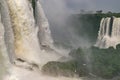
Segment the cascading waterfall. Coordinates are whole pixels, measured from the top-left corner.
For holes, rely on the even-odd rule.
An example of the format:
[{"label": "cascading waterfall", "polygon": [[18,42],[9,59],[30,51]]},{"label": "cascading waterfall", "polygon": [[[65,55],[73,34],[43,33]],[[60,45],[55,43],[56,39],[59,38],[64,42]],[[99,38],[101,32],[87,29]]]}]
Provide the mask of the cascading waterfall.
[{"label": "cascading waterfall", "polygon": [[35,22],[33,14],[33,10],[31,4],[28,0],[7,0],[8,6],[9,6],[10,14],[12,25],[13,30],[14,34],[14,39],[15,39],[14,43],[15,47],[15,53],[17,58],[20,58],[29,62],[37,63],[41,52],[37,36],[35,27]]},{"label": "cascading waterfall", "polygon": [[39,39],[41,46],[44,46],[49,47],[53,45],[53,40],[51,34],[51,30],[50,32],[49,26],[48,19],[47,19],[42,7],[39,1],[40,0],[36,0],[35,5],[36,3],[35,10],[35,14],[36,24],[38,28],[39,26],[39,34],[38,32]]},{"label": "cascading waterfall", "polygon": [[4,33],[5,42],[7,49],[7,51],[9,56],[10,62],[12,62],[13,63],[15,58],[14,45],[14,36],[11,23],[10,19],[9,12],[7,4],[5,0],[0,0],[1,5],[0,6],[1,20],[1,21],[4,26],[4,30],[5,28]]},{"label": "cascading waterfall", "polygon": [[[46,17],[39,1],[37,0],[29,1],[31,0],[19,0],[21,1],[15,0],[6,0],[6,1],[8,5],[10,15],[11,23],[14,35],[14,44],[15,50],[14,48],[16,60],[15,63],[19,65],[18,63],[18,59],[19,61],[23,60],[31,64],[36,63],[34,64],[42,65],[49,61],[53,61],[58,60],[61,56],[60,54],[56,54],[58,53],[51,48],[52,46],[53,48],[53,39],[52,39],[48,21]],[[35,2],[34,6],[36,7],[34,9],[33,7],[33,1]],[[45,47],[45,49],[41,48],[44,47]],[[49,47],[49,50],[45,50],[48,49]],[[50,56],[51,54],[51,58]]]},{"label": "cascading waterfall", "polygon": [[112,46],[115,48],[116,48],[116,45],[120,43],[120,18],[112,17],[111,18],[109,17],[105,18],[102,18],[100,25],[99,34],[98,32],[98,37],[97,41],[95,45],[96,46],[100,48],[108,48]]},{"label": "cascading waterfall", "polygon": [[[2,65],[2,67],[4,63],[5,67],[6,68],[11,70],[9,71],[8,69],[8,74],[5,78],[5,80],[56,80],[56,78],[47,77],[43,77],[40,72],[38,73],[34,72],[30,72],[28,69],[32,69],[37,68],[38,72],[40,69],[41,65],[42,65],[48,62],[49,61],[55,61],[59,60],[62,56],[63,55],[57,54],[60,52],[56,52],[60,50],[53,50],[56,48],[53,46],[53,42],[54,42],[52,38],[51,33],[49,26],[49,24],[42,7],[39,0],[0,0],[0,15],[1,13],[0,22],[0,57],[3,56],[1,59],[3,60]],[[31,2],[35,1],[34,9]],[[29,76],[30,74],[31,78],[27,78],[26,76]],[[6,72],[6,69],[5,70],[3,69],[4,71],[2,72]],[[21,74],[26,73],[23,75]],[[45,48],[45,49],[42,48],[46,47]],[[23,68],[22,68],[20,67],[25,67]],[[28,68],[26,69],[24,69],[24,68]]]},{"label": "cascading waterfall", "polygon": [[10,64],[9,59],[7,53],[8,55],[8,53],[5,43],[4,34],[5,32],[3,24],[1,21],[1,13],[0,16],[0,80],[2,80],[2,79],[6,73],[7,75],[9,70]]}]

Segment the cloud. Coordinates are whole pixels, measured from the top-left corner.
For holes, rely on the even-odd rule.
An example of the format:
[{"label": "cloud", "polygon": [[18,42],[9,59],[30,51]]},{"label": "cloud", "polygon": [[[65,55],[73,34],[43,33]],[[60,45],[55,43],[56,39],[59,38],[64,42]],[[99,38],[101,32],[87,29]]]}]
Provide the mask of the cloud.
[{"label": "cloud", "polygon": [[69,8],[73,9],[73,11],[79,10],[78,11],[81,9],[85,9],[88,10],[96,8],[94,6],[94,1],[92,0],[68,0],[70,1],[66,0],[69,6],[67,7],[71,7]]}]

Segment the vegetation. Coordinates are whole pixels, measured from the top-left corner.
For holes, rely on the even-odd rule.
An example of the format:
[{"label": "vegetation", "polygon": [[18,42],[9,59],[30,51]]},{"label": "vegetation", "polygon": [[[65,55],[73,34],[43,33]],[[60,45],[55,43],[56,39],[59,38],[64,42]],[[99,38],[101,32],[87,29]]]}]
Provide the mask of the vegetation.
[{"label": "vegetation", "polygon": [[87,75],[91,76],[91,74],[95,76],[101,77],[104,78],[112,78],[118,76],[119,76],[120,72],[120,45],[117,45],[116,49],[115,49],[111,47],[107,49],[101,49],[94,47],[88,48],[90,49],[85,49],[79,48],[75,50],[72,50],[70,53],[70,57],[71,55],[74,59],[72,61],[66,62],[50,62],[43,66],[42,71],[45,75],[46,74],[54,76],[60,76],[58,75],[67,76],[72,76],[76,75],[81,77],[82,76],[89,76]]},{"label": "vegetation", "polygon": [[76,75],[75,71],[76,67],[76,62],[74,61],[71,61],[67,62],[49,62],[43,66],[42,71],[43,74],[51,75],[52,76],[62,76],[71,77]]},{"label": "vegetation", "polygon": [[93,73],[94,73],[99,76],[106,78],[111,78],[119,75],[120,71],[120,45],[117,45],[116,50],[115,49],[111,47],[107,49],[100,49],[93,47],[91,48],[92,50],[91,58],[93,59],[92,62],[92,69]]},{"label": "vegetation", "polygon": [[86,64],[88,70],[86,71],[90,71],[87,73],[91,73],[96,75],[100,77],[107,78],[112,78],[119,75],[120,73],[120,45],[117,45],[115,50],[113,47],[111,47],[107,49],[101,49],[94,47],[92,47],[88,49],[82,49],[80,48],[76,50],[73,50],[75,51],[69,54],[75,58],[73,59],[76,59],[78,61],[77,64],[81,64],[81,61],[83,62],[82,64]]}]

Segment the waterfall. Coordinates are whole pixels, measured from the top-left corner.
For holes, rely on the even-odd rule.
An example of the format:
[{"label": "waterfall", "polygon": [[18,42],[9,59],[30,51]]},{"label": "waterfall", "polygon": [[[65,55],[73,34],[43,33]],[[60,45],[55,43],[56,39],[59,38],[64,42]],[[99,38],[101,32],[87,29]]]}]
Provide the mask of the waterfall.
[{"label": "waterfall", "polygon": [[6,49],[4,34],[5,36],[4,32],[5,34],[5,30],[3,24],[1,20],[1,13],[0,16],[0,80],[2,80],[6,73],[7,75],[9,70],[10,64],[9,59],[7,53],[8,55],[7,47]]},{"label": "waterfall", "polygon": [[4,29],[5,35],[4,33],[5,42],[7,49],[7,50],[9,57],[11,63],[12,61],[12,64],[15,58],[14,45],[14,37],[11,23],[10,19],[9,12],[7,4],[5,0],[0,0],[0,5],[1,3],[0,7],[1,17],[1,21],[4,26],[5,31]]},{"label": "waterfall", "polygon": [[[9,31],[15,35],[13,35],[14,41],[14,51],[13,49],[15,56],[15,64],[20,65],[22,60],[23,61],[24,61],[28,63],[28,64],[32,64],[34,63],[40,66],[48,62],[49,61],[55,61],[60,59],[62,55],[60,54],[59,53],[57,49],[53,46],[53,40],[51,34],[50,27],[49,29],[49,24],[42,7],[39,0],[33,0],[35,1],[27,0],[6,0],[9,10],[9,15],[12,28],[13,32]],[[18,62],[19,60],[20,62],[20,63]]]},{"label": "waterfall", "polygon": [[[40,72],[39,73],[37,73],[39,71],[40,71],[41,67],[49,61],[57,61],[59,60],[64,56],[58,53],[60,52],[64,54],[65,53],[63,52],[68,53],[62,50],[64,49],[60,48],[59,49],[54,46],[53,45],[54,42],[52,38],[50,29],[48,21],[41,5],[39,0],[0,0],[0,43],[0,68],[2,65],[3,73],[7,74],[5,73],[7,72],[8,73],[5,78],[5,80],[34,80],[32,76],[36,75],[37,74],[37,80],[39,80],[42,78],[44,79],[42,80],[46,80],[45,77],[42,76]],[[23,75],[31,76],[31,79],[26,79],[27,77]],[[31,70],[30,69],[34,71],[34,72],[29,71]],[[0,80],[1,80],[1,74],[0,76]],[[35,2],[35,4],[32,3]],[[0,74],[2,72],[1,70]],[[49,80],[49,78],[46,79]],[[65,55],[64,58],[66,57]],[[37,72],[36,72],[35,71],[37,70]],[[25,73],[24,75],[22,74]]]},{"label": "waterfall", "polygon": [[17,58],[20,58],[27,61],[27,62],[36,63],[39,61],[39,57],[41,52],[40,48],[39,43],[36,32],[35,23],[33,12],[32,6],[29,0],[6,0],[9,8],[11,21],[12,22],[12,26],[14,35],[14,40],[15,38],[14,42],[15,50],[15,54]]},{"label": "waterfall", "polygon": [[51,30],[50,32],[49,26],[48,19],[47,19],[42,7],[39,0],[36,0],[36,1],[35,5],[36,3],[35,8],[35,14],[36,24],[38,28],[39,26],[39,31],[38,35],[41,46],[44,46],[49,47],[53,45],[53,40],[51,34]]},{"label": "waterfall", "polygon": [[112,46],[115,48],[118,43],[119,45],[120,41],[119,38],[120,40],[120,18],[112,17],[108,17],[106,18],[102,18],[100,25],[100,28],[98,33],[98,37],[97,41],[95,45],[96,46],[100,48],[108,48]]}]

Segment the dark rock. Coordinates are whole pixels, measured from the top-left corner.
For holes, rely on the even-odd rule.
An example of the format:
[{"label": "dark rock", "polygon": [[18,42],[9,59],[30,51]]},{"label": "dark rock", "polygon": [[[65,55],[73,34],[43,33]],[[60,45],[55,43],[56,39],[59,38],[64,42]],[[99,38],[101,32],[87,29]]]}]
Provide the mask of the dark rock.
[{"label": "dark rock", "polygon": [[21,62],[25,62],[23,59],[19,58],[15,59]]}]

